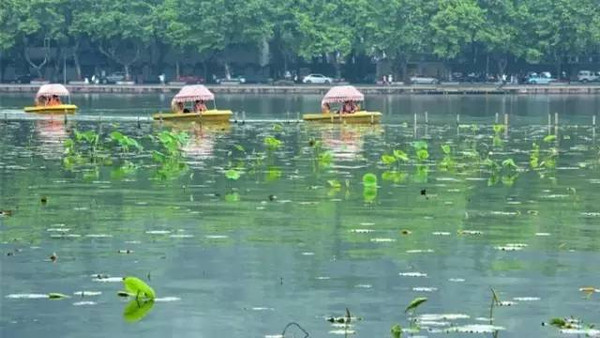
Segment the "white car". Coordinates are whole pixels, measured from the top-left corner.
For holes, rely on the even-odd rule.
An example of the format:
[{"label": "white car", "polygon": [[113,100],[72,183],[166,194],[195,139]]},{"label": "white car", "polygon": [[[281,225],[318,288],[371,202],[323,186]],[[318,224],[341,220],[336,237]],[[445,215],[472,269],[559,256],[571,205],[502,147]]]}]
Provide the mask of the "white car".
[{"label": "white car", "polygon": [[310,74],[306,76],[305,76],[302,81],[306,84],[330,84],[333,82],[332,78],[324,76],[325,75],[319,74]]},{"label": "white car", "polygon": [[435,78],[431,77],[418,76],[414,76],[410,78],[410,82],[413,84],[436,84],[440,82]]},{"label": "white car", "polygon": [[584,70],[580,70],[577,75],[578,81],[585,83],[590,82],[600,81],[600,72],[595,72]]}]

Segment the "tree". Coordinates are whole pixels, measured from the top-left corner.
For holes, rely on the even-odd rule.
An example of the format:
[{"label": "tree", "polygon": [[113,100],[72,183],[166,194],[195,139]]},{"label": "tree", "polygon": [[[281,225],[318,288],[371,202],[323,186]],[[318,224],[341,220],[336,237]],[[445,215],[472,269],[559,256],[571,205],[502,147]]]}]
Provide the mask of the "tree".
[{"label": "tree", "polygon": [[557,74],[561,73],[563,63],[568,56],[577,56],[590,51],[590,47],[598,44],[596,37],[597,26],[593,24],[597,22],[600,10],[597,0],[529,0],[528,5],[532,20],[532,31],[536,41],[529,42],[539,51],[538,56],[543,57],[555,63]]},{"label": "tree", "polygon": [[3,81],[4,70],[3,53],[11,50],[17,42],[17,39],[20,33],[19,26],[20,23],[19,18],[25,14],[18,12],[23,9],[19,5],[19,0],[5,0],[0,2],[0,81]]},{"label": "tree", "polygon": [[498,74],[504,74],[508,61],[509,54],[518,57],[525,57],[529,55],[534,55],[538,52],[534,49],[528,49],[526,24],[531,21],[528,7],[520,1],[514,0],[479,0],[480,7],[484,9],[485,19],[481,29],[478,34],[477,39],[483,43],[487,51],[492,54],[498,65]]},{"label": "tree", "polygon": [[477,41],[477,34],[483,25],[484,21],[484,12],[479,6],[475,0],[439,0],[439,6],[438,10],[431,20],[432,34],[433,53],[438,56],[445,58],[454,58],[460,53],[462,48],[468,44],[472,44]]},{"label": "tree", "polygon": [[230,54],[233,47],[256,45],[272,35],[272,23],[267,20],[270,9],[266,0],[218,0],[210,1],[204,0],[200,1],[194,0],[170,0],[171,4],[171,16],[173,21],[168,25],[167,37],[173,44],[179,48],[193,47],[199,54],[209,56],[220,55],[219,61],[224,65],[226,75],[230,77]]},{"label": "tree", "polygon": [[408,81],[407,65],[414,56],[425,53],[430,50],[431,46],[429,39],[431,35],[431,27],[427,24],[435,12],[437,0],[375,0],[368,8],[368,17],[373,19],[364,22],[367,29],[367,39],[368,43],[367,52],[378,58],[388,58],[400,66],[404,80]]},{"label": "tree", "polygon": [[344,19],[344,0],[338,0],[330,1],[324,0],[298,0],[298,9],[295,13],[295,19],[298,24],[298,31],[299,37],[297,51],[299,56],[307,60],[317,57],[329,56],[333,63],[336,69],[336,76],[340,77],[339,61],[349,55],[352,50],[353,34],[352,26]]},{"label": "tree", "polygon": [[[40,78],[43,78],[42,69],[47,63],[51,57],[50,52],[51,44],[59,44],[65,37],[64,32],[65,22],[64,17],[58,9],[68,0],[8,0],[2,2],[0,17],[3,17],[2,22],[2,33],[0,33],[0,49],[6,49],[15,46],[22,46],[25,59],[32,68],[34,68]],[[42,46],[42,56],[37,58],[39,62],[35,63],[35,59],[31,54],[33,45]]]},{"label": "tree", "polygon": [[124,70],[126,78],[130,79],[131,66],[139,60],[142,51],[149,43],[153,37],[154,31],[153,22],[154,8],[156,4],[151,1],[137,0],[122,1],[118,0],[83,0],[89,1],[88,5],[81,9],[74,18],[72,32],[87,35],[97,46],[100,52],[111,60],[121,65]]}]

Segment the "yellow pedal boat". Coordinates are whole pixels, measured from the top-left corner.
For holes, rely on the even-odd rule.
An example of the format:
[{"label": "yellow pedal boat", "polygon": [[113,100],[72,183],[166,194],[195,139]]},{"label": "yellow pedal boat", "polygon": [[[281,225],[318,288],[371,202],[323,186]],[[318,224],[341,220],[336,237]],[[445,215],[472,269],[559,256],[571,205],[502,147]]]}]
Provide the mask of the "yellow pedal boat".
[{"label": "yellow pedal boat", "polygon": [[174,122],[177,121],[194,121],[202,123],[229,123],[230,119],[232,115],[232,111],[228,110],[207,110],[205,111],[196,113],[192,112],[188,113],[158,113],[153,115],[153,120],[161,120]]},{"label": "yellow pedal boat", "polygon": [[[349,124],[373,124],[380,123],[382,114],[379,112],[361,110],[358,103],[364,101],[364,95],[353,86],[335,86],[330,89],[323,98],[321,102],[322,114],[303,114],[303,120],[308,121],[326,123]],[[332,109],[331,104],[339,105],[339,109]]]},{"label": "yellow pedal boat", "polygon": [[[230,110],[220,110],[216,108],[215,99],[214,94],[203,85],[190,85],[184,87],[176,94],[171,103],[171,112],[167,113],[158,113],[153,115],[153,119],[173,122],[180,121],[191,121],[203,123],[228,123],[232,113]],[[206,109],[205,101],[213,101],[213,109]],[[185,107],[187,103],[192,103],[192,108]]]},{"label": "yellow pedal boat", "polygon": [[319,114],[303,114],[303,120],[308,121],[315,122],[330,123],[353,124],[355,123],[360,124],[373,124],[380,123],[381,118],[382,114],[379,112],[359,111],[354,113],[348,114],[339,114],[335,113]]},{"label": "yellow pedal boat", "polygon": [[[35,100],[35,106],[24,107],[24,111],[28,113],[51,114],[74,114],[78,108],[76,105],[70,103],[70,92],[61,84],[47,84],[42,86],[41,86],[36,95]],[[61,97],[66,98],[67,104],[61,103]]]},{"label": "yellow pedal boat", "polygon": [[24,107],[24,111],[28,113],[51,114],[74,114],[78,108],[76,105],[70,104],[60,104],[62,105],[48,106],[40,106]]}]

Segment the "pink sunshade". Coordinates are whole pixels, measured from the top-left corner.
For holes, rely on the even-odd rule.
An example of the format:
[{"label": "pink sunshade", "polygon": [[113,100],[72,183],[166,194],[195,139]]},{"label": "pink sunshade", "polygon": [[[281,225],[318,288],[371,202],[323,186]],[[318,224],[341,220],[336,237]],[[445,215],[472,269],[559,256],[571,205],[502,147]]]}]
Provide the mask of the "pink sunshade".
[{"label": "pink sunshade", "polygon": [[350,101],[364,101],[364,95],[353,86],[337,86],[330,89],[324,97],[321,104],[328,103],[332,103]]},{"label": "pink sunshade", "polygon": [[210,101],[214,100],[214,94],[203,85],[192,85],[190,86],[184,86],[179,92],[173,99],[173,102],[187,102],[199,100]]},{"label": "pink sunshade", "polygon": [[36,95],[36,98],[39,98],[41,96],[69,96],[69,91],[61,84],[47,84],[41,86]]}]

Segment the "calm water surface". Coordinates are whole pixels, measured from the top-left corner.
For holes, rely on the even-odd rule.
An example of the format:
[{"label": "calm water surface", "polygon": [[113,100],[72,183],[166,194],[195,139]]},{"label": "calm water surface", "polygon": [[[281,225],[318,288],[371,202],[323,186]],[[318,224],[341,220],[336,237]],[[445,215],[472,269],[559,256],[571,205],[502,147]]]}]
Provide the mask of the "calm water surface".
[{"label": "calm water surface", "polygon": [[[421,336],[493,336],[493,334],[439,333],[435,331],[471,324],[489,324],[491,289],[496,290],[501,301],[511,301],[515,304],[493,308],[494,324],[503,328],[494,337],[561,337],[557,330],[540,325],[552,317],[575,316],[593,324],[600,321],[599,294],[585,295],[580,287],[599,287],[600,237],[600,154],[591,117],[600,110],[600,98],[592,96],[409,96],[368,98],[367,107],[384,111],[382,126],[322,126],[260,122],[224,127],[164,126],[112,118],[144,116],[168,104],[169,97],[74,95],[82,116],[103,116],[102,121],[47,119],[23,120],[18,109],[32,100],[27,96],[0,95],[0,113],[11,117],[0,123],[0,210],[12,210],[11,216],[0,216],[0,337],[260,337],[280,335],[289,322],[297,323],[315,338],[328,336],[389,337],[392,324],[408,326],[412,316],[403,311],[414,297],[428,297],[415,314],[462,314],[464,318],[422,324]],[[246,112],[248,119],[276,119],[319,108],[317,96],[231,96],[220,98],[219,105]],[[147,136],[166,130],[185,131],[191,136],[183,151],[185,167],[161,179],[151,151],[158,149]],[[138,276],[153,286],[159,297],[142,319],[133,323],[127,314],[128,300],[116,296],[123,284],[97,275]],[[109,158],[70,167],[65,163],[64,140],[73,137],[73,129],[100,131]],[[105,140],[114,129],[140,140],[146,150],[124,154]],[[360,319],[347,328],[331,325],[326,318],[344,316],[347,308]],[[412,160],[387,166],[380,158],[401,148]],[[414,140],[426,141],[430,157],[420,162],[415,159]],[[508,130],[492,130],[495,114],[511,114]],[[378,175],[377,189],[365,188],[362,177],[367,173]],[[21,298],[58,292],[73,296],[67,299]],[[283,142],[278,149],[267,149],[264,139],[272,136]],[[559,127],[547,127],[548,113],[559,113]],[[224,171],[234,167],[242,174],[238,180],[227,180]],[[541,147],[536,169],[532,169],[533,142]],[[284,337],[303,337],[301,329],[290,327]],[[102,293],[83,297],[73,294],[82,290]],[[441,145],[450,145],[450,155],[444,155]],[[420,120],[416,130],[412,123],[415,112]],[[456,127],[456,113],[464,125]],[[423,124],[426,110],[430,124]],[[56,263],[48,258],[55,252]]]}]

